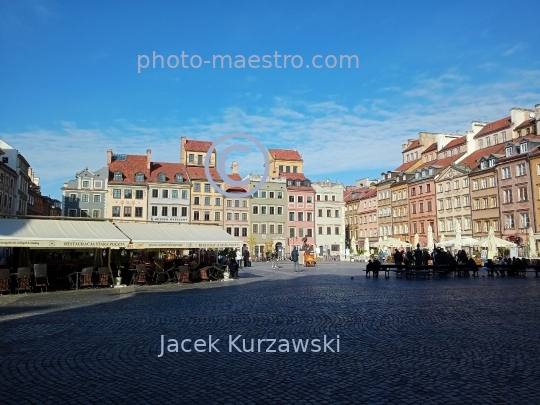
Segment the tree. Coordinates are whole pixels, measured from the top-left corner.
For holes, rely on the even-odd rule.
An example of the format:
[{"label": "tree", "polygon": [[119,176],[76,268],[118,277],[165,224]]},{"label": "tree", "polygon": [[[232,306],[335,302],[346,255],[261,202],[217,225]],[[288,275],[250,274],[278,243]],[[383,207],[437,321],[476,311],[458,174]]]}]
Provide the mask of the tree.
[{"label": "tree", "polygon": [[270,240],[266,242],[264,246],[264,250],[267,256],[272,254],[271,253],[273,252],[274,248],[274,246],[273,239],[270,239]]},{"label": "tree", "polygon": [[257,243],[256,237],[254,235],[250,235],[247,241],[248,248],[249,246],[250,252],[253,256],[254,254],[255,247]]}]

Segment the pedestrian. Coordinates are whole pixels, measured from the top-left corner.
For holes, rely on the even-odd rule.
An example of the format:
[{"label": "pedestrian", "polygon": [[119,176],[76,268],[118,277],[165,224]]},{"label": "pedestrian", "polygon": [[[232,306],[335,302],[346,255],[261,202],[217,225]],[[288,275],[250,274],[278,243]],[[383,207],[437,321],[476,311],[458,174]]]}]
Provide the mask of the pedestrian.
[{"label": "pedestrian", "polygon": [[[242,253],[239,248],[237,248],[235,253],[235,259],[239,267],[239,269],[243,267],[242,266],[243,257]],[[245,265],[244,267],[246,267]]]},{"label": "pedestrian", "polygon": [[239,278],[239,266],[235,259],[233,258],[229,260],[228,267],[228,268],[232,278]]},{"label": "pedestrian", "polygon": [[418,242],[417,247],[417,248],[414,253],[414,257],[415,265],[417,266],[421,266],[422,264],[423,253],[421,249],[420,250],[420,245]]},{"label": "pedestrian", "polygon": [[274,250],[272,253],[272,268],[278,269],[276,268],[278,268],[277,264],[277,260],[278,256],[277,250]]},{"label": "pedestrian", "polygon": [[294,271],[295,273],[299,271],[298,268],[298,260],[299,256],[298,251],[296,247],[295,246],[292,252],[291,257],[291,258],[294,264]]},{"label": "pedestrian", "polygon": [[248,249],[245,249],[243,252],[244,266],[245,268],[249,266],[249,260],[250,254]]}]

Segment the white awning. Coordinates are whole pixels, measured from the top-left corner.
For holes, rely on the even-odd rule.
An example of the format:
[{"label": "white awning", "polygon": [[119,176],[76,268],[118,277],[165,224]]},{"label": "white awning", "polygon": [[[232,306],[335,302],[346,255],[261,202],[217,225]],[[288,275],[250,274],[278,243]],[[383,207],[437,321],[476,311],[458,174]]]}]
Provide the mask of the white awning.
[{"label": "white awning", "polygon": [[5,247],[54,248],[126,248],[130,240],[110,222],[71,220],[25,219],[0,219],[0,246]]},{"label": "white awning", "polygon": [[230,235],[223,229],[217,226],[205,225],[176,224],[156,223],[116,223],[116,226],[126,235],[132,240],[127,249],[168,249],[211,248],[242,247],[243,243],[241,240]]}]

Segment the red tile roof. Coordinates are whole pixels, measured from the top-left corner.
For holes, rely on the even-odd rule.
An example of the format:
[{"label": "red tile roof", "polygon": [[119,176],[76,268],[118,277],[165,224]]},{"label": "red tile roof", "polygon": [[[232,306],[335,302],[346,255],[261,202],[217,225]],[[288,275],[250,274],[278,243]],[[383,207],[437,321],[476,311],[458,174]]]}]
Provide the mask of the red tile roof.
[{"label": "red tile roof", "polygon": [[414,140],[407,148],[402,151],[402,152],[406,152],[417,148],[421,146],[419,140]]},{"label": "red tile roof", "polygon": [[212,144],[212,142],[204,141],[190,140],[186,140],[185,147],[184,147],[186,151],[199,152],[208,152]]},{"label": "red tile roof", "polygon": [[372,197],[372,193],[376,195],[376,189],[372,189],[367,187],[363,187],[361,188],[357,188],[350,191],[344,193],[344,202],[349,202],[359,200],[365,198],[369,195],[369,197]]},{"label": "red tile roof", "polygon": [[[143,173],[145,177],[143,184],[145,184],[150,175],[150,171],[147,168],[147,155],[126,155],[126,160],[113,160],[109,165],[109,184],[135,183],[135,174],[139,173]],[[119,181],[114,181],[114,173],[120,171],[123,176],[123,180]]]},{"label": "red tile roof", "polygon": [[361,201],[362,199],[371,198],[377,195],[377,191],[376,188],[371,188],[360,197]]},{"label": "red tile roof", "polygon": [[432,161],[426,162],[417,168],[416,170],[431,167],[431,166],[445,168],[451,164],[451,163],[456,161],[464,155],[466,153],[461,153],[456,155],[445,158]]},{"label": "red tile roof", "polygon": [[269,151],[272,157],[277,160],[285,160],[302,161],[302,158],[299,153],[295,150],[272,149],[269,149]]},{"label": "red tile roof", "polygon": [[[242,193],[247,191],[246,189],[240,186],[234,186],[225,182],[224,189],[229,192],[242,192]],[[241,176],[237,173],[232,173],[227,176],[232,180],[236,181],[240,181],[242,180]]]},{"label": "red tile roof", "polygon": [[414,160],[409,162],[404,163],[394,170],[397,172],[400,172],[408,170],[411,167],[416,163],[418,162],[418,160]]},{"label": "red tile roof", "polygon": [[[207,178],[204,167],[187,166],[187,170],[188,174],[191,180],[203,180],[207,179]],[[210,173],[213,180],[216,181],[222,181],[222,180],[219,175],[219,174],[215,168],[209,168]]]},{"label": "red tile roof", "polygon": [[527,127],[531,125],[535,124],[536,119],[535,118],[531,118],[531,119],[525,121],[515,128],[514,127],[514,131],[516,131]]},{"label": "red tile roof", "polygon": [[438,150],[437,149],[437,142],[435,142],[433,143],[425,149],[422,153],[434,151]]},{"label": "red tile roof", "polygon": [[481,137],[504,129],[510,128],[511,124],[511,117],[509,116],[504,118],[503,118],[493,122],[489,123],[482,128],[474,137],[474,139],[477,139]]},{"label": "red tile roof", "polygon": [[158,175],[163,172],[166,176],[166,182],[171,182],[176,183],[176,174],[180,174],[184,177],[184,182],[189,182],[189,177],[184,164],[179,163],[153,162],[151,162],[151,170],[149,178],[146,180],[151,181],[158,181]]},{"label": "red tile roof", "polygon": [[459,146],[463,144],[466,144],[467,141],[466,136],[462,136],[451,141],[439,151],[439,153],[442,152],[447,151],[455,147]]},{"label": "red tile roof", "polygon": [[294,173],[280,172],[279,175],[279,177],[284,177],[288,180],[307,180],[307,178],[301,173]]},{"label": "red tile roof", "polygon": [[492,154],[496,154],[503,151],[506,143],[499,143],[501,144],[494,145],[490,147],[478,150],[466,157],[463,161],[459,162],[459,165],[468,167],[472,169],[476,168],[479,164],[480,159],[484,156],[488,156]]}]

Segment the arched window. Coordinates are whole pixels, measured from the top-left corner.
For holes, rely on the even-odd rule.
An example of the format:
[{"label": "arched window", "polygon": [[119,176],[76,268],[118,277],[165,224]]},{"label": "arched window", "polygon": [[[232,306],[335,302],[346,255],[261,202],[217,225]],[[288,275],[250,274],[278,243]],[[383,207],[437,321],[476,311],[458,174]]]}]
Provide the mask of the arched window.
[{"label": "arched window", "polygon": [[121,172],[117,171],[116,173],[115,171],[114,177],[114,181],[121,181],[123,180],[123,176]]},{"label": "arched window", "polygon": [[175,180],[177,183],[181,183],[183,182],[183,178],[182,174],[176,174],[175,176]]},{"label": "arched window", "polygon": [[142,173],[137,173],[135,176],[135,182],[141,183],[139,182],[144,182],[144,174]]},{"label": "arched window", "polygon": [[164,174],[163,172],[158,174],[158,181],[160,182],[164,182],[166,181],[166,177],[165,172]]}]

